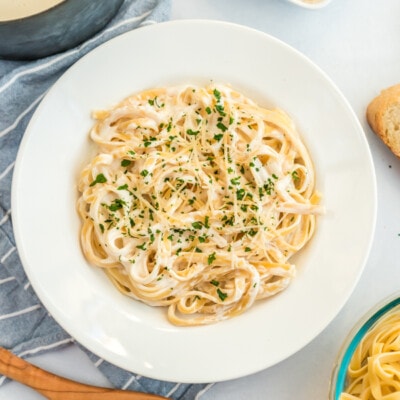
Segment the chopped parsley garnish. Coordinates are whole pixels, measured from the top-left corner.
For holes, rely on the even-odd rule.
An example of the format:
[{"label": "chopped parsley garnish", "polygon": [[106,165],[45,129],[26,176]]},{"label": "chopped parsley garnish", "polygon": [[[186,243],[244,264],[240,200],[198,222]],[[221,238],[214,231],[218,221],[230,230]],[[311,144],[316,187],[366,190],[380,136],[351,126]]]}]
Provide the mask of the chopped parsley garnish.
[{"label": "chopped parsley garnish", "polygon": [[237,200],[243,200],[243,199],[245,196],[245,189],[242,188],[242,189],[237,190],[236,193]]},{"label": "chopped parsley garnish", "polygon": [[188,129],[186,132],[187,134],[193,136],[197,136],[199,133],[199,131],[193,131],[192,129]]},{"label": "chopped parsley garnish", "polygon": [[210,283],[215,286],[219,286],[220,283],[219,282],[215,280],[211,280]]},{"label": "chopped parsley garnish", "polygon": [[226,114],[224,110],[224,106],[220,104],[217,104],[215,107],[215,108],[220,115],[222,116],[226,116]]},{"label": "chopped parsley garnish", "polygon": [[275,185],[273,181],[269,178],[268,177],[267,183],[264,184],[263,187],[265,191],[268,195],[271,195],[273,190],[274,190]]},{"label": "chopped parsley garnish", "polygon": [[223,224],[223,226],[225,226],[230,225],[228,226],[233,226],[235,221],[234,215],[233,215],[229,218],[226,216],[228,215],[224,215],[221,220],[222,220]]},{"label": "chopped parsley garnish", "polygon": [[101,173],[96,176],[95,180],[92,181],[90,185],[90,187],[91,187],[97,184],[98,183],[103,183],[107,182],[107,178],[104,176],[105,175]]},{"label": "chopped parsley garnish", "polygon": [[130,165],[131,164],[131,160],[125,159],[124,158],[121,162],[121,166],[124,167],[126,167]]},{"label": "chopped parsley garnish", "polygon": [[217,100],[218,101],[222,100],[221,99],[221,93],[216,89],[214,89],[213,93],[215,97]]},{"label": "chopped parsley garnish", "polygon": [[218,122],[216,126],[222,131],[224,132],[228,129],[222,122]]},{"label": "chopped parsley garnish", "polygon": [[153,106],[156,105],[154,106],[160,107],[158,108],[164,107],[164,103],[160,104],[159,104],[157,100],[157,96],[153,99],[148,99],[148,103]]},{"label": "chopped parsley garnish", "polygon": [[251,229],[247,232],[249,236],[253,237],[257,234],[257,230],[256,230],[252,228],[253,229]]},{"label": "chopped parsley garnish", "polygon": [[192,227],[195,229],[201,229],[203,225],[201,222],[197,221],[192,223]]},{"label": "chopped parsley garnish", "polygon": [[237,178],[232,178],[230,181],[232,185],[239,185],[240,183],[240,177],[235,177]]},{"label": "chopped parsley garnish", "polygon": [[223,292],[218,288],[217,289],[217,293],[221,301],[224,301],[228,296],[228,294]]},{"label": "chopped parsley garnish", "polygon": [[199,236],[198,239],[200,243],[204,243],[207,237],[206,235],[202,236]]},{"label": "chopped parsley garnish", "polygon": [[125,201],[121,199],[117,198],[108,206],[109,210],[114,212],[122,208],[124,204],[125,205],[126,205]]},{"label": "chopped parsley garnish", "polygon": [[149,173],[149,171],[145,169],[141,171],[140,174],[141,176],[146,177]]},{"label": "chopped parsley garnish", "polygon": [[207,262],[208,260],[208,265],[210,265],[215,261],[216,257],[216,253],[214,252],[212,253],[208,256]]}]

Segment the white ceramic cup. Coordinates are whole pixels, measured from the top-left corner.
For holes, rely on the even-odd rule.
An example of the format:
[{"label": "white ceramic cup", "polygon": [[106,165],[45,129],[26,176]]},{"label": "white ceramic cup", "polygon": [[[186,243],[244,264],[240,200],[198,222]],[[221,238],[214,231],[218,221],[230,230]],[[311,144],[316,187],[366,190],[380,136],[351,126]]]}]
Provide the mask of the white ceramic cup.
[{"label": "white ceramic cup", "polygon": [[310,9],[318,9],[323,7],[329,4],[331,0],[287,0],[290,2],[299,6]]}]

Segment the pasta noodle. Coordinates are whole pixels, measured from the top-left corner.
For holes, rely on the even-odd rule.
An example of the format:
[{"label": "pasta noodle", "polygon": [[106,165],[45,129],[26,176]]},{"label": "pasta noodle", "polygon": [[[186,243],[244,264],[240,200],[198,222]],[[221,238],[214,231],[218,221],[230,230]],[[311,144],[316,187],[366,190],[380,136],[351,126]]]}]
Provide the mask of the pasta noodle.
[{"label": "pasta noodle", "polygon": [[350,362],[347,373],[347,377],[346,388],[340,397],[340,400],[400,400],[400,305],[395,307],[377,321],[366,334],[358,345]]},{"label": "pasta noodle", "polygon": [[129,97],[111,109],[94,113],[96,122],[89,134],[98,147],[98,153],[80,175],[78,209],[82,220],[81,241],[85,256],[91,263],[104,269],[113,284],[124,294],[153,306],[168,306],[168,319],[175,325],[194,325],[211,323],[238,315],[247,309],[257,300],[272,296],[286,288],[295,274],[295,266],[288,260],[310,240],[315,228],[315,216],[322,211],[319,194],[314,190],[315,176],[311,159],[291,119],[282,111],[265,109],[226,85],[211,85],[204,87],[186,85],[145,91]]}]

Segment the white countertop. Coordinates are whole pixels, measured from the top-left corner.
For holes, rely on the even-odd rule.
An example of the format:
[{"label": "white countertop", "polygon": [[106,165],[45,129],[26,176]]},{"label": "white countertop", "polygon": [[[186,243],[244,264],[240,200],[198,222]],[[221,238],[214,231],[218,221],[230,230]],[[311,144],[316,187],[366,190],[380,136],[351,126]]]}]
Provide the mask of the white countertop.
[{"label": "white countertop", "polygon": [[[305,54],[328,74],[347,98],[362,123],[371,149],[376,170],[378,193],[378,209],[375,239],[363,274],[354,292],[340,313],[324,331],[308,345],[290,358],[273,367],[250,376],[235,380],[216,384],[202,396],[201,400],[248,399],[300,400],[327,399],[330,378],[335,359],[342,342],[356,320],[374,304],[400,289],[400,160],[393,155],[371,131],[365,122],[365,109],[370,100],[383,88],[400,82],[400,2],[396,0],[375,1],[369,0],[333,0],[327,7],[313,11],[303,9],[284,0],[173,0],[172,19],[196,18],[224,20],[250,26],[277,37]],[[91,384],[108,385],[106,380],[76,346],[72,345],[67,348],[29,359],[34,363],[50,371]],[[39,400],[43,397],[17,383],[11,382],[0,388],[0,400],[7,399]],[[354,246],[358,245],[355,237]]]}]

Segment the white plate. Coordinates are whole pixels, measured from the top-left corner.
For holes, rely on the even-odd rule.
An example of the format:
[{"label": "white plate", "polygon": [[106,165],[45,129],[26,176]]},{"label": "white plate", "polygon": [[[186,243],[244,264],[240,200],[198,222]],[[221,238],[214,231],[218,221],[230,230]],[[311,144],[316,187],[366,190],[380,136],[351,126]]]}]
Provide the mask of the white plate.
[{"label": "white plate", "polygon": [[[225,380],[250,374],[275,364],[299,350],[319,334],[339,312],[358,281],[368,255],[375,225],[376,205],[375,175],[368,146],[360,124],[346,101],[329,79],[311,62],[289,46],[261,32],[231,24],[207,21],[178,21],[138,29],[111,40],[84,57],[67,71],[46,95],[32,119],[22,142],[14,172],[12,213],[18,249],[29,279],[44,305],[65,330],[94,353],[118,366],[152,378],[185,382],[204,382]],[[257,304],[242,316],[212,326],[184,328],[171,326],[166,320],[165,310],[153,308],[120,295],[100,270],[89,266],[81,252],[79,242],[80,221],[75,209],[77,175],[89,158],[90,147],[87,133],[92,123],[89,115],[93,109],[109,107],[131,93],[147,88],[189,82],[206,85],[210,80],[228,84],[265,105],[278,105],[294,118],[316,163],[318,189],[323,193],[327,213],[319,219],[316,234],[310,244],[297,259],[298,273],[292,285],[280,295]]]}]

